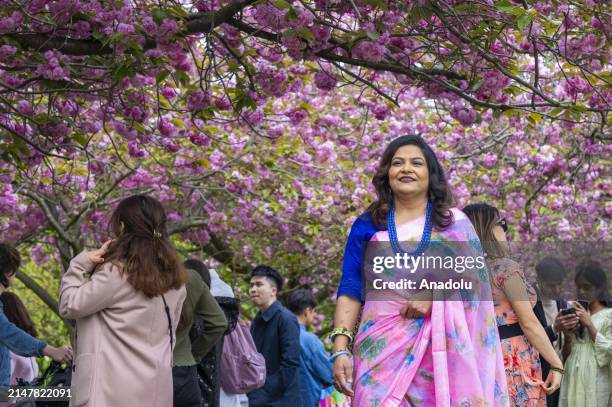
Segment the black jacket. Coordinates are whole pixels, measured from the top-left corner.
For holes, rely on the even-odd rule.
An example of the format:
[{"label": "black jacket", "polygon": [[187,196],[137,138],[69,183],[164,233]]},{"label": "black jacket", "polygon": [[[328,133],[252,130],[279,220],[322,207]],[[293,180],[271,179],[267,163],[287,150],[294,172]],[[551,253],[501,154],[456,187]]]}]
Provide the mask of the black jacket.
[{"label": "black jacket", "polygon": [[295,315],[280,304],[277,300],[266,310],[257,314],[251,325],[251,333],[257,349],[264,357],[266,361],[267,376],[265,386],[248,394],[250,407],[301,407],[301,399],[299,382],[300,354],[300,329]]}]

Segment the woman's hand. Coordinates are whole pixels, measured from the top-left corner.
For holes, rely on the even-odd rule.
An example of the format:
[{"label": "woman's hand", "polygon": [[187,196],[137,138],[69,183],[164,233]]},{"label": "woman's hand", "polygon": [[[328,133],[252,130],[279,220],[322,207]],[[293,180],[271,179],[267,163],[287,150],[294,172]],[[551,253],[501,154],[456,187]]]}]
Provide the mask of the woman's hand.
[{"label": "woman's hand", "polygon": [[593,326],[593,324],[590,313],[578,302],[573,303],[575,304],[576,314],[581,324],[587,329]]},{"label": "woman's hand", "polygon": [[51,357],[55,361],[59,363],[67,363],[73,360],[73,349],[69,346],[65,346],[58,348],[51,346],[47,345],[43,350],[43,355]]},{"label": "woman's hand", "polygon": [[348,396],[353,397],[354,395],[352,388],[353,374],[353,363],[352,358],[348,355],[341,355],[334,358],[333,369],[333,373],[334,387],[340,392]]},{"label": "woman's hand", "polygon": [[557,315],[553,324],[553,330],[558,333],[561,332],[565,333],[567,335],[577,327],[579,320],[576,314],[563,315],[560,311]]},{"label": "woman's hand", "polygon": [[108,248],[113,241],[114,240],[108,240],[98,249],[97,250],[89,251],[85,252],[85,253],[92,262],[97,264],[105,262],[104,261],[104,257],[106,254],[108,250]]},{"label": "woman's hand", "polygon": [[555,392],[560,387],[562,379],[562,374],[559,372],[551,370],[548,375],[545,382],[541,385],[548,395],[549,395]]},{"label": "woman's hand", "polygon": [[432,300],[411,300],[413,301],[408,301],[401,307],[400,311],[400,315],[405,318],[410,319],[414,319],[429,316],[431,312],[432,304]]}]

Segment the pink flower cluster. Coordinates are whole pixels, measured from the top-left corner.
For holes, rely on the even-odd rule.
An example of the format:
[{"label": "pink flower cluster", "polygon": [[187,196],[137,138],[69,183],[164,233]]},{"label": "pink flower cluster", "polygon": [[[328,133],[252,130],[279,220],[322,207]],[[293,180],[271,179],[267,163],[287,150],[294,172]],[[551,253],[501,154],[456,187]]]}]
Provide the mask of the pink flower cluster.
[{"label": "pink flower cluster", "polygon": [[69,68],[66,66],[67,58],[62,54],[58,51],[52,50],[44,52],[44,56],[47,62],[43,64],[38,65],[37,69],[37,73],[48,79],[55,80],[60,80],[65,79],[69,76],[70,72]]}]

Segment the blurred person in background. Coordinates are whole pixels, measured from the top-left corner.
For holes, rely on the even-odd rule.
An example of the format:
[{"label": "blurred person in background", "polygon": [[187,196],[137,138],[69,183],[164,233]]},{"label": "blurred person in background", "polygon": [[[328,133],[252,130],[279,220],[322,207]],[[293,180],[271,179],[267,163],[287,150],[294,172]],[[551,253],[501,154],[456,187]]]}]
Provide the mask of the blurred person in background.
[{"label": "blurred person in background", "polygon": [[[5,314],[8,320],[33,337],[37,338],[37,332],[26,307],[17,295],[11,292],[5,291],[0,296],[0,301],[3,305]],[[35,357],[28,357],[19,355],[12,352],[10,353],[11,361],[11,386],[18,385],[18,379],[24,382],[31,383],[39,374],[39,369]]]},{"label": "blurred person in background", "polygon": [[[201,387],[198,372],[198,365],[215,346],[227,328],[227,321],[222,310],[219,306],[209,290],[210,278],[202,279],[201,270],[206,270],[204,264],[196,259],[189,259],[183,263],[188,274],[187,291],[187,297],[183,305],[179,327],[177,331],[177,345],[174,351],[174,366],[173,370],[174,388],[174,407],[199,407],[203,402],[205,406],[218,406],[218,401],[210,399],[215,395],[208,392],[203,392]],[[197,319],[202,323],[202,329],[192,336],[191,331]],[[218,380],[211,378],[213,385]]]},{"label": "blurred person in background", "polygon": [[323,389],[333,384],[332,370],[333,366],[329,359],[327,353],[323,344],[316,335],[308,331],[314,321],[316,302],[311,292],[306,289],[299,289],[290,293],[287,300],[287,308],[295,314],[298,320],[300,327],[300,346],[301,350],[300,355],[301,362],[300,371],[300,386],[302,398],[302,405],[305,407],[314,407],[318,406],[321,395]]},{"label": "blurred person in background", "polygon": [[[232,288],[220,278],[215,269],[208,269],[211,281],[211,292],[223,310],[227,318],[229,327],[224,335],[230,335],[236,327],[240,314],[240,301],[235,296]],[[220,407],[239,407],[245,403],[248,405],[248,399],[245,394],[234,394],[230,392],[226,392],[219,380]],[[224,341],[223,339],[217,345],[218,349],[217,356],[224,350]],[[220,372],[216,372],[218,377]],[[219,363],[220,356],[217,360]]]},{"label": "blurred person in background", "polygon": [[[544,327],[547,334],[555,350],[560,358],[564,340],[562,332],[572,330],[578,323],[578,317],[574,314],[565,315],[560,311],[567,308],[567,302],[562,298],[561,290],[565,276],[565,268],[559,259],[555,257],[549,256],[539,261],[535,267],[537,279],[537,283],[534,287],[538,296],[538,304],[535,309],[536,314]],[[553,393],[546,396],[546,401],[547,407],[558,407],[560,391],[559,389]],[[542,369],[542,377],[547,377],[550,370],[550,366],[544,358],[540,357]]]},{"label": "blurred person in background", "polygon": [[[26,358],[33,357],[49,356],[57,362],[70,362],[73,357],[73,352],[71,347],[67,346],[59,348],[47,345],[45,342],[38,339],[9,320],[4,310],[4,302],[0,302],[0,388],[7,388],[11,383],[11,352]],[[16,249],[7,243],[0,243],[0,294],[4,294],[7,288],[12,285],[16,274],[21,262],[20,256]]]},{"label": "blurred person in background", "polygon": [[609,292],[609,283],[606,273],[600,264],[590,260],[578,264],[575,281],[580,301],[574,302],[575,314],[578,318],[580,323],[566,338],[565,345],[563,351],[566,356],[566,373],[563,379],[559,403],[559,407],[612,407],[612,299]]}]

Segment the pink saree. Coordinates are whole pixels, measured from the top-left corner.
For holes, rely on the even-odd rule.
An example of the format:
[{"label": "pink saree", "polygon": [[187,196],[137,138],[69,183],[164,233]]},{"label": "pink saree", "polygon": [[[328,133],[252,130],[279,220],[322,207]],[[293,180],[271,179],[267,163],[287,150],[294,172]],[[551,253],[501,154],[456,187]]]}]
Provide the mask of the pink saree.
[{"label": "pink saree", "polygon": [[[496,324],[492,301],[434,301],[430,317],[415,319],[406,319],[400,316],[401,301],[368,300],[367,295],[360,324],[353,348],[355,372],[354,385],[355,395],[353,403],[354,407],[437,406],[443,407],[508,406],[508,398],[501,347]],[[432,241],[470,242],[474,257],[481,255],[479,239],[467,217],[460,211],[453,209],[455,223],[443,232],[433,232]],[[424,217],[400,226],[397,230],[400,241],[418,240],[423,229]],[[371,241],[388,241],[388,233],[384,231],[375,234]],[[483,283],[490,284],[484,272],[481,276]]]}]

